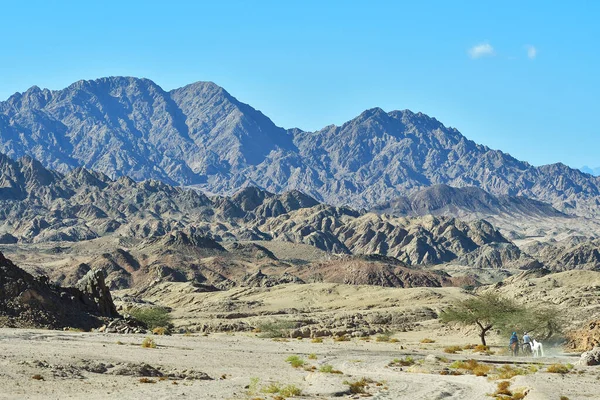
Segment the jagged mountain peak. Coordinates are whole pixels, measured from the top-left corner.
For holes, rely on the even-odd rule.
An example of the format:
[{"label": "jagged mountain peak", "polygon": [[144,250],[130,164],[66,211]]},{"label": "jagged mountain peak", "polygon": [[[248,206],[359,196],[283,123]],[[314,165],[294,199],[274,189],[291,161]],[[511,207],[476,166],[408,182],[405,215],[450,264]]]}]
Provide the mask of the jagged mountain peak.
[{"label": "jagged mountain peak", "polygon": [[525,196],[551,203],[560,210],[588,215],[598,208],[593,206],[600,192],[600,179],[557,165],[536,168],[505,153],[474,143],[458,131],[425,114],[408,110],[386,111],[373,107],[340,126],[330,126],[315,132],[279,128],[261,112],[238,100],[213,82],[198,82],[166,92],[151,80],[131,77],[108,77],[95,80],[79,81],[63,90],[51,91],[33,88],[0,104],[0,151],[16,158],[28,154],[34,156],[45,166],[64,173],[80,165],[103,173],[113,179],[126,174],[136,180],[158,179],[171,184],[196,185],[210,193],[229,195],[248,185],[258,186],[273,193],[297,189],[322,202],[364,209],[439,183],[459,187],[476,186],[493,195]]}]

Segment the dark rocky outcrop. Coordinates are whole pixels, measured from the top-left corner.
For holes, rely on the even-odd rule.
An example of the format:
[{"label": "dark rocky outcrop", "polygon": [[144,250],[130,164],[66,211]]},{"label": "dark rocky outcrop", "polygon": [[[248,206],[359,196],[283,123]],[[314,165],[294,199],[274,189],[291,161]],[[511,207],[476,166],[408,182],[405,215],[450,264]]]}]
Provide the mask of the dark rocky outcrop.
[{"label": "dark rocky outcrop", "polygon": [[19,327],[32,327],[55,328],[71,327],[89,329],[102,325],[102,317],[111,318],[118,316],[110,294],[106,288],[103,275],[96,271],[90,271],[84,278],[78,288],[65,288],[52,285],[45,276],[34,277],[18,267],[0,253],[0,322],[2,326]]}]

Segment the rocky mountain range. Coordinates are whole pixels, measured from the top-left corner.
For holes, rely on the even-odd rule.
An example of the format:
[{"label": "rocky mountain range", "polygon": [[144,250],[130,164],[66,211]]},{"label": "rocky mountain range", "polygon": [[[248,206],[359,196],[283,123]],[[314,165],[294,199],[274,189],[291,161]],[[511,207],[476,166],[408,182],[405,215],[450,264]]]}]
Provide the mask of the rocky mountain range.
[{"label": "rocky mountain range", "polygon": [[54,91],[33,87],[0,103],[0,151],[14,158],[29,155],[62,174],[81,166],[100,172],[113,179],[126,175],[137,181],[150,178],[177,185],[194,185],[208,193],[231,195],[246,186],[256,186],[276,194],[297,189],[321,202],[336,206],[348,205],[354,208],[369,208],[435,185],[445,184],[454,187],[477,187],[495,196],[525,197],[549,203],[562,212],[596,217],[600,203],[600,178],[560,164],[536,167],[516,159],[507,154],[475,143],[433,118],[406,110],[386,112],[378,108],[370,109],[340,126],[331,125],[315,132],[280,128],[262,113],[237,100],[222,88],[210,82],[199,82],[167,92],[150,80],[124,77],[113,77],[89,81],[79,81],[65,89]]},{"label": "rocky mountain range", "polygon": [[[190,188],[175,187],[157,180],[136,182],[126,176],[114,180],[103,174],[78,167],[64,174],[47,169],[28,155],[16,161],[0,154],[0,245],[37,246],[43,252],[60,255],[59,259],[75,259],[65,268],[48,273],[56,282],[74,285],[90,270],[104,269],[110,288],[123,288],[151,283],[153,279],[197,282],[219,289],[240,285],[270,284],[287,281],[297,282],[329,279],[333,282],[351,279],[340,270],[340,265],[321,259],[310,267],[292,260],[281,260],[259,243],[285,243],[303,245],[322,251],[328,257],[381,256],[385,259],[356,260],[345,264],[359,265],[373,272],[356,275],[353,279],[408,286],[417,282],[439,285],[452,283],[452,278],[412,272],[406,267],[456,262],[477,268],[531,268],[536,262],[485,220],[464,221],[448,216],[425,216],[399,217],[325,205],[298,191],[275,194],[253,187],[246,187],[230,197],[214,196],[209,197]],[[99,249],[103,239],[111,241],[104,252],[90,254],[90,247]],[[268,276],[256,275],[256,267],[262,269]],[[83,244],[75,249],[68,243]]]}]

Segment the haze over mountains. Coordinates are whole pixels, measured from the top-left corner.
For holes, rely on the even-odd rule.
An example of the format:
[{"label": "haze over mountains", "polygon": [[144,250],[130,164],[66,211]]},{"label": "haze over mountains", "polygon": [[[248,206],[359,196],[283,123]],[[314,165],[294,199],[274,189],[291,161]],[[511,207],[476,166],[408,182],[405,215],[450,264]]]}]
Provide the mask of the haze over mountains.
[{"label": "haze over mountains", "polygon": [[223,89],[210,82],[199,82],[167,92],[150,80],[124,77],[113,77],[89,81],[78,81],[64,90],[54,91],[34,87],[21,94],[17,93],[0,104],[0,150],[14,159],[29,154],[46,166],[63,173],[81,165],[115,178],[126,174],[136,180],[154,178],[172,184],[193,185],[209,193],[232,194],[244,186],[257,186],[276,193],[297,189],[327,204],[369,208],[435,185],[443,184],[455,187],[475,186],[497,196],[522,196],[550,203],[561,212],[590,216],[598,215],[600,200],[600,179],[560,164],[535,167],[503,153],[475,143],[433,118],[406,110],[387,112],[377,108],[369,110],[341,126],[330,125],[315,133],[277,127],[267,116],[234,98]]}]

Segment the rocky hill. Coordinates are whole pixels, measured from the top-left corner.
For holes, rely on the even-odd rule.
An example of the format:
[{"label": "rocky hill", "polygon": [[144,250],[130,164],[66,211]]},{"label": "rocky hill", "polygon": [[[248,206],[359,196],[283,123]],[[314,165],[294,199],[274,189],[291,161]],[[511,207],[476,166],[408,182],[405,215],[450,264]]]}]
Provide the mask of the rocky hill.
[{"label": "rocky hill", "polygon": [[90,271],[77,283],[77,287],[60,287],[49,283],[47,277],[34,277],[18,267],[0,253],[0,326],[18,327],[55,328],[71,327],[89,329],[93,327],[99,327],[102,323],[101,317],[113,318],[118,316],[109,291],[104,283],[103,273],[99,271]]},{"label": "rocky hill", "polygon": [[[375,255],[391,257],[402,265],[398,268],[384,260],[358,264],[366,271],[352,278],[357,282],[404,285],[424,284],[440,286],[452,283],[452,279],[408,271],[407,266],[438,265],[452,261],[477,268],[528,268],[534,261],[484,220],[465,222],[448,216],[398,217],[360,212],[348,208],[325,205],[298,191],[275,194],[252,187],[246,187],[230,197],[207,196],[194,190],[172,186],[157,180],[136,182],[126,176],[114,180],[103,174],[79,167],[64,174],[45,169],[39,162],[27,156],[17,161],[0,155],[0,176],[4,186],[0,192],[0,237],[4,245],[35,246],[56,259],[55,266],[63,259],[73,259],[63,268],[53,268],[47,272],[57,283],[73,285],[91,270],[100,269],[106,272],[109,288],[117,289],[150,284],[156,279],[181,282],[190,281],[204,286],[207,291],[242,285],[269,285],[273,282],[297,282],[321,278],[335,283],[345,278],[338,264],[332,264],[324,274],[324,257],[335,255]],[[258,244],[271,242],[309,245],[323,251],[324,256],[310,261],[280,260],[268,249]],[[315,262],[321,263],[307,270],[301,267]],[[346,263],[347,268],[356,263]]]},{"label": "rocky hill", "polygon": [[377,108],[369,110],[341,126],[329,126],[316,132],[280,128],[260,112],[240,102],[223,89],[210,82],[200,82],[167,92],[148,79],[114,77],[74,83],[66,89],[55,91],[33,87],[0,103],[0,150],[14,158],[30,154],[45,166],[63,173],[82,165],[113,178],[126,175],[138,180],[150,178],[173,184],[196,185],[211,193],[231,195],[245,186],[257,186],[276,194],[296,189],[328,204],[368,208],[430,186],[444,184],[456,187],[476,186],[493,195],[523,196],[550,203],[560,211],[582,215],[597,215],[600,202],[600,179],[560,164],[534,167],[507,154],[476,144],[433,118],[406,110],[387,112]]}]

